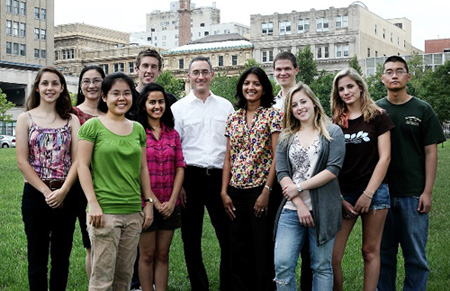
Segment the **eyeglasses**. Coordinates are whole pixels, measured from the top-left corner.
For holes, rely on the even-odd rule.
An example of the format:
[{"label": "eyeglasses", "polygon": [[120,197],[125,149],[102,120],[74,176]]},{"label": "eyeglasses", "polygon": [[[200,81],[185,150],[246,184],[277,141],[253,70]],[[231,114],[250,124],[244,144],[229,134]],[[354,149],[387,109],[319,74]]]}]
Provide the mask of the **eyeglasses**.
[{"label": "eyeglasses", "polygon": [[408,73],[407,71],[402,69],[399,69],[395,71],[391,70],[388,70],[383,73],[383,74],[387,76],[392,77],[393,77],[395,73],[398,77],[403,76],[403,75]]},{"label": "eyeglasses", "polygon": [[197,77],[201,75],[204,76],[208,76],[211,72],[207,70],[200,71],[196,70],[195,69],[192,73],[193,76]]},{"label": "eyeglasses", "polygon": [[102,83],[102,80],[100,79],[93,79],[92,81],[88,79],[83,79],[85,80],[82,80],[81,84],[84,86],[89,86],[91,83],[96,86]]}]

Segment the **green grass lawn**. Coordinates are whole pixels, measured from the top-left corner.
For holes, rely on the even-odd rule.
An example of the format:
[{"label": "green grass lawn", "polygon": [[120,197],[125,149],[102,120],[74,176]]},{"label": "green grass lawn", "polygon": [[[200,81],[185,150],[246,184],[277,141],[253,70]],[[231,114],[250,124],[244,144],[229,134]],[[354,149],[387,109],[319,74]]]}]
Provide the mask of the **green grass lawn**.
[{"label": "green grass lawn", "polygon": [[[23,178],[16,164],[15,149],[0,149],[0,290],[28,290],[26,250],[26,241],[21,214],[21,200],[23,184]],[[430,216],[430,226],[427,250],[429,264],[431,271],[428,283],[428,290],[448,290],[450,283],[450,248],[446,245],[450,240],[450,225],[448,215],[450,211],[450,201],[447,196],[450,186],[450,142],[446,142],[444,147],[439,146],[439,161],[438,172],[433,197],[433,206]],[[362,290],[363,274],[363,260],[361,254],[361,226],[359,221],[350,237],[343,262],[344,278],[344,290]],[[188,281],[180,232],[176,230],[171,250],[170,259],[169,290],[189,290],[190,286]],[[219,250],[214,231],[209,222],[209,218],[205,216],[203,239],[204,261],[209,275],[211,290],[218,290],[219,282]],[[81,234],[77,225],[71,259],[71,265],[68,286],[67,290],[87,290],[88,282],[85,272],[85,251],[82,245]],[[400,291],[404,275],[402,270],[403,262],[399,254],[399,274],[397,284]]]}]

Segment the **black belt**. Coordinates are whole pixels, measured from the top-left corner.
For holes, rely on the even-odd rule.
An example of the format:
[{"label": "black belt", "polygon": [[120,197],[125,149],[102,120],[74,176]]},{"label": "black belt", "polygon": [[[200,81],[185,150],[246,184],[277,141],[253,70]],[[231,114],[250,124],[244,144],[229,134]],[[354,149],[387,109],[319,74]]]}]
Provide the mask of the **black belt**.
[{"label": "black belt", "polygon": [[188,164],[187,168],[190,170],[193,170],[197,172],[204,172],[207,176],[211,176],[214,172],[221,171],[223,170],[218,168],[217,168],[210,166],[211,167],[207,167],[189,166]]}]

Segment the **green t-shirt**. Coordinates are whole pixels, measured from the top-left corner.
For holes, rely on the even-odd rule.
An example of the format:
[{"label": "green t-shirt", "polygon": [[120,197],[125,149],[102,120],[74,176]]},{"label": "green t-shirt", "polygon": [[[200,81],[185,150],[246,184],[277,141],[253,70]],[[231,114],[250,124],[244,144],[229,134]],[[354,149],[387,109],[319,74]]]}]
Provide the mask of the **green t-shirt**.
[{"label": "green t-shirt", "polygon": [[146,146],[146,135],[144,129],[139,123],[133,122],[133,130],[131,134],[123,136],[119,135],[113,133],[104,126],[98,118],[92,118],[82,125],[78,133],[79,140],[91,141],[94,145],[91,161],[93,186],[98,201],[102,209],[104,214],[129,214],[141,211],[140,171],[142,148]]},{"label": "green t-shirt", "polygon": [[417,98],[413,97],[408,102],[399,105],[393,104],[386,97],[376,102],[381,108],[385,109],[392,122],[395,124],[395,128],[391,130],[391,160],[388,172],[388,182],[391,195],[403,197],[412,196],[418,196],[422,194],[425,186],[425,146],[433,144],[437,144],[446,140],[441,126],[431,106],[427,103]]}]

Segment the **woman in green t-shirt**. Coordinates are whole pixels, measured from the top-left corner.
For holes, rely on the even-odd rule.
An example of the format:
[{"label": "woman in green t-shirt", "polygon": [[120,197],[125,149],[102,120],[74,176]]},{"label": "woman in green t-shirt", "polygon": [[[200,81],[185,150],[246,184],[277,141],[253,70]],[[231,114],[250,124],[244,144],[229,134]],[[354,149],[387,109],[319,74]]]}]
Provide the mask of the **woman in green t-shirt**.
[{"label": "woman in green t-shirt", "polygon": [[[79,132],[80,143],[78,172],[80,181],[88,202],[88,230],[92,246],[92,266],[89,289],[103,288],[117,290],[128,290],[131,279],[140,234],[141,230],[149,227],[153,220],[153,199],[154,195],[151,190],[146,160],[146,137],[144,129],[139,123],[128,120],[125,115],[131,107],[135,92],[132,78],[122,73],[115,73],[106,77],[102,84],[102,97],[99,102],[99,110],[105,113],[97,118],[93,118],[87,121]],[[141,205],[141,193],[146,202],[143,211]]]}]

